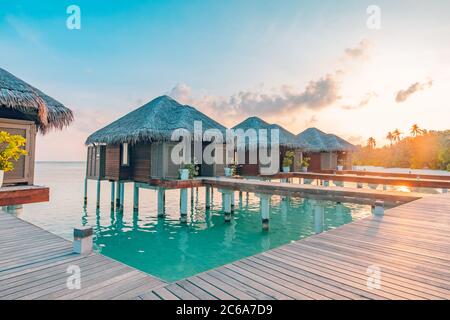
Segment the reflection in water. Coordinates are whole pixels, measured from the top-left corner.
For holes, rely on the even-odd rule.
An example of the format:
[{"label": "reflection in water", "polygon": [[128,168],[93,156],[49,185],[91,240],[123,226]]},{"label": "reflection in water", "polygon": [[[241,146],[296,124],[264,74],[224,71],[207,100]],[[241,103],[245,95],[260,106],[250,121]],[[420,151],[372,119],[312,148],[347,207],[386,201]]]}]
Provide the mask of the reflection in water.
[{"label": "reflection in water", "polygon": [[410,188],[409,188],[406,186],[398,186],[397,189],[397,191],[406,192],[411,192]]},{"label": "reflection in water", "polygon": [[[52,194],[50,203],[43,203],[24,206],[23,218],[68,239],[72,239],[74,226],[79,224],[95,226],[95,249],[112,258],[169,281],[175,280],[189,276],[314,234],[315,228],[313,208],[309,199],[291,198],[283,200],[278,196],[273,196],[270,208],[270,232],[262,232],[259,199],[252,193],[244,193],[241,200],[236,195],[236,208],[231,223],[225,223],[221,207],[221,197],[216,189],[211,190],[212,205],[210,210],[205,210],[205,197],[204,188],[197,188],[191,195],[192,201],[188,201],[188,224],[180,224],[179,200],[180,192],[176,190],[166,190],[166,217],[157,218],[157,191],[146,189],[140,189],[139,212],[133,211],[133,184],[125,183],[125,196],[124,209],[119,212],[111,209],[111,200],[110,184],[102,181],[100,210],[96,209],[95,199],[96,187],[94,180],[89,182],[87,207],[83,208],[83,188],[85,168],[83,164],[57,164],[53,163],[41,166],[36,172],[36,182],[50,186]],[[370,214],[370,207],[351,204],[341,205],[341,210],[332,202],[323,202],[324,207],[323,230],[327,230]]]}]

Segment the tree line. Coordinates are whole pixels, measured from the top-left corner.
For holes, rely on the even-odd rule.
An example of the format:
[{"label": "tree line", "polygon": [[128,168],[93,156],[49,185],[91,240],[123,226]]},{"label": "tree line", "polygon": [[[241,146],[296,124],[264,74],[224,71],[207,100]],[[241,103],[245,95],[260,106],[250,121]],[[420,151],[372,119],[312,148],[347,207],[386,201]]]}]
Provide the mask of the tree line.
[{"label": "tree line", "polygon": [[391,143],[377,149],[377,141],[372,137],[368,138],[366,146],[358,146],[358,151],[353,154],[353,163],[356,165],[367,165],[389,167],[397,167],[417,169],[437,169],[450,171],[450,130],[437,131],[421,129],[416,123],[410,129],[410,135],[406,136],[397,129],[387,133],[386,138]]}]

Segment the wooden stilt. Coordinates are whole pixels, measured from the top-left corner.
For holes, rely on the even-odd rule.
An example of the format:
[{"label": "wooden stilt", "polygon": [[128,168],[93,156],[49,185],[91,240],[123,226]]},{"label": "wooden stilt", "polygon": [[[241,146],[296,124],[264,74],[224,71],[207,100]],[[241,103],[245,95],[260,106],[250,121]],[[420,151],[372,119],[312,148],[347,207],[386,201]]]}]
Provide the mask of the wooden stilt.
[{"label": "wooden stilt", "polygon": [[235,194],[234,190],[232,190],[230,195],[231,207],[231,213],[234,213],[235,203]]},{"label": "wooden stilt", "polygon": [[115,204],[115,184],[112,180],[110,184],[111,186],[111,207],[114,208]]},{"label": "wooden stilt", "polygon": [[96,208],[100,208],[100,200],[101,184],[101,180],[97,180],[97,195],[96,204]]},{"label": "wooden stilt", "polygon": [[270,200],[271,196],[267,194],[257,194],[257,195],[260,199],[260,208],[262,224],[262,228],[265,232],[269,230],[269,220],[270,204]]},{"label": "wooden stilt", "polygon": [[139,188],[137,183],[135,181],[133,191],[134,189],[133,196],[133,209],[134,211],[138,211],[139,209]]},{"label": "wooden stilt", "polygon": [[88,183],[88,179],[89,178],[85,177],[84,184],[84,205],[87,205],[87,199]]},{"label": "wooden stilt", "polygon": [[158,188],[158,217],[163,217],[165,214],[165,189],[163,188]]},{"label": "wooden stilt", "polygon": [[206,209],[210,209],[211,205],[211,188],[210,186],[206,186],[205,189],[205,205]]},{"label": "wooden stilt", "polygon": [[120,201],[119,210],[122,211],[123,211],[124,207],[124,198],[125,184],[126,183],[122,182],[120,184]]},{"label": "wooden stilt", "polygon": [[243,195],[242,191],[239,191],[239,208],[242,209],[243,203]]},{"label": "wooden stilt", "polygon": [[232,210],[231,205],[231,191],[229,190],[218,190],[222,193],[223,203],[223,209],[225,222],[230,222],[231,220],[231,214]]},{"label": "wooden stilt", "polygon": [[186,223],[187,221],[187,212],[188,192],[186,188],[182,188],[184,189],[180,189],[180,220],[182,223]]},{"label": "wooden stilt", "polygon": [[120,206],[120,188],[121,186],[120,181],[116,181],[116,206],[119,210]]}]

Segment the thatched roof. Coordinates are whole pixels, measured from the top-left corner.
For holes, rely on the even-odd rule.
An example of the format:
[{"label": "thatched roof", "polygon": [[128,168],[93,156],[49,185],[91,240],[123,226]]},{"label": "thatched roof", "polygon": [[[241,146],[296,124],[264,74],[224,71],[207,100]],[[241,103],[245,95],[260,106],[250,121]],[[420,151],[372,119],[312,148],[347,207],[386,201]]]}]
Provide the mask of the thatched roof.
[{"label": "thatched roof", "polygon": [[305,150],[312,152],[319,152],[323,151],[327,152],[338,151],[352,151],[356,149],[356,147],[343,139],[333,134],[328,134],[316,128],[309,128],[296,136],[297,142],[306,145]]},{"label": "thatched roof", "polygon": [[59,102],[1,68],[0,69],[0,111],[6,114],[11,113],[18,113],[22,115],[24,119],[29,119],[36,122],[40,131],[44,133],[53,128],[60,129],[70,124],[73,120],[73,115],[72,111]]},{"label": "thatched roof", "polygon": [[226,128],[214,120],[210,118],[193,107],[188,105],[183,105],[168,96],[161,96],[134,110],[129,113],[101,129],[95,132],[87,138],[86,144],[99,143],[113,144],[126,143],[135,143],[143,141],[155,142],[156,141],[170,141],[173,131],[180,129],[184,129],[194,133],[194,121],[202,121],[202,131],[210,129],[216,129],[220,130],[225,138]]},{"label": "thatched roof", "polygon": [[[270,131],[272,129],[279,129],[279,145],[282,146],[297,148],[295,147],[301,147],[292,133],[277,124],[270,124],[263,120],[257,117],[250,117],[233,127],[232,129],[241,129],[245,131],[249,129],[253,129],[257,131],[257,134],[259,129],[266,129],[268,136],[268,142],[270,143],[271,138]],[[251,145],[256,145],[258,140],[256,141],[249,141],[248,143]]]}]

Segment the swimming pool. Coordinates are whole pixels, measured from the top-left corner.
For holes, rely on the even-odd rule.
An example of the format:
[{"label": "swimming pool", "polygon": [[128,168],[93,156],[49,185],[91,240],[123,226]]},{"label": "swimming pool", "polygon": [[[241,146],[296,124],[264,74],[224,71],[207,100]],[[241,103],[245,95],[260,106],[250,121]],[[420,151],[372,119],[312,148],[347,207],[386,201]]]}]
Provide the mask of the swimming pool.
[{"label": "swimming pool", "polygon": [[[224,218],[220,211],[221,205],[220,193],[214,190],[212,208],[206,212],[204,201],[204,187],[189,193],[188,223],[184,225],[179,223],[179,190],[166,191],[166,218],[157,218],[156,191],[141,189],[140,196],[139,213],[132,213],[132,184],[127,184],[125,192],[125,206],[123,214],[110,210],[110,182],[102,182],[100,210],[95,209],[95,182],[90,181],[87,207],[83,209],[83,195],[84,163],[36,163],[36,183],[48,185],[51,189],[51,199],[49,203],[26,205],[19,217],[66,238],[71,240],[74,225],[94,225],[95,239],[95,249],[105,255],[165,280],[172,281],[193,275],[254,254],[262,252],[316,233],[313,209],[309,200],[297,198],[283,199],[277,195],[272,197],[270,208],[270,232],[262,232],[258,198],[252,194],[243,193],[243,198],[240,204],[237,191],[235,212],[231,223],[225,223]],[[369,206],[345,203],[336,211],[336,203],[324,202],[325,208],[323,229],[327,230],[371,214]]]}]

